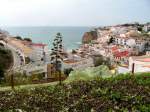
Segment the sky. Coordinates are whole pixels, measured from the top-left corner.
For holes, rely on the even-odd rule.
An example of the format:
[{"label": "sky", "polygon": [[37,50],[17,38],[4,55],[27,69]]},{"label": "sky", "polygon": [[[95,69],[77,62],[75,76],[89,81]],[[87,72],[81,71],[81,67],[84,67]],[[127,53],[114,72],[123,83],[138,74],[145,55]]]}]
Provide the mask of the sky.
[{"label": "sky", "polygon": [[150,22],[150,0],[0,0],[0,26],[92,26],[111,25],[124,23],[133,22],[139,22],[141,23]]}]

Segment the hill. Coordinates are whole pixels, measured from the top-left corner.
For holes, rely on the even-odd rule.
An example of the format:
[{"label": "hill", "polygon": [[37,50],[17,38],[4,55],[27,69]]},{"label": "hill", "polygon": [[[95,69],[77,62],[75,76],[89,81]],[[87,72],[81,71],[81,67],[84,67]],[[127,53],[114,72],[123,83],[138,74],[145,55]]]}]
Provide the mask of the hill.
[{"label": "hill", "polygon": [[3,111],[12,111],[16,109],[19,109],[26,112],[32,111],[33,112],[59,112],[57,111],[66,112],[97,112],[102,111],[100,112],[109,111],[134,111],[132,112],[139,111],[148,112],[150,109],[150,73],[146,73],[144,74],[138,75],[134,77],[130,75],[120,75],[114,78],[110,78],[104,79],[98,78],[85,81],[76,81],[69,83],[65,83],[62,85],[54,85],[43,87],[37,87],[29,89],[22,89],[14,91],[6,91],[0,92],[0,110]]}]

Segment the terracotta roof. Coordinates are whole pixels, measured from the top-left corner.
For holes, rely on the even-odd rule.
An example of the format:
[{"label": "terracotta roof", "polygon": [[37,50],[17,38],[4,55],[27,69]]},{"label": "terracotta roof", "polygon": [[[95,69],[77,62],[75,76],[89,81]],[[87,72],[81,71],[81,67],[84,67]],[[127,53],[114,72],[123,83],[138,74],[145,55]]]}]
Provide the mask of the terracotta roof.
[{"label": "terracotta roof", "polygon": [[114,53],[115,57],[126,57],[130,54],[129,53],[128,51],[124,51],[120,52],[116,52]]},{"label": "terracotta roof", "polygon": [[118,49],[118,47],[116,46],[114,46],[110,49],[113,51],[119,50]]}]

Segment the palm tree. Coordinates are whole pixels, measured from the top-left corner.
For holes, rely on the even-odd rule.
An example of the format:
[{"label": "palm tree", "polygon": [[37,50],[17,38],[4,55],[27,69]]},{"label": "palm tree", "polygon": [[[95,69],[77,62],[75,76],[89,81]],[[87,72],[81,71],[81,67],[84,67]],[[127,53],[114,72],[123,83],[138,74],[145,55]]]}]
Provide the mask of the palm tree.
[{"label": "palm tree", "polygon": [[62,58],[63,49],[62,46],[62,36],[59,32],[58,34],[57,32],[56,37],[54,40],[53,44],[53,48],[50,50],[52,51],[51,54],[51,63],[55,69],[56,70],[51,72],[58,72],[59,74],[59,83],[61,86],[61,70],[62,64],[61,63],[63,59]]}]

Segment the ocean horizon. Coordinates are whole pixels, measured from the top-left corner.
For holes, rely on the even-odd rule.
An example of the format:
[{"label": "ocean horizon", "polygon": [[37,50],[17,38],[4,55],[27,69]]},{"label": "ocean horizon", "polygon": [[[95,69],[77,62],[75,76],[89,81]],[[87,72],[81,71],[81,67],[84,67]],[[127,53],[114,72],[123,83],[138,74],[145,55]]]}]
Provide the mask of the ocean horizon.
[{"label": "ocean horizon", "polygon": [[82,41],[82,38],[85,32],[89,31],[93,28],[91,27],[83,27],[69,26],[71,27],[65,26],[34,26],[24,26],[18,27],[19,26],[15,27],[2,27],[2,30],[8,31],[10,35],[15,36],[21,36],[23,38],[31,38],[34,43],[41,43],[46,44],[50,47],[48,48],[52,48],[52,44],[55,37],[58,32],[60,32],[62,35],[63,39],[63,43],[66,50],[69,51],[73,49],[77,49],[80,45]]}]

